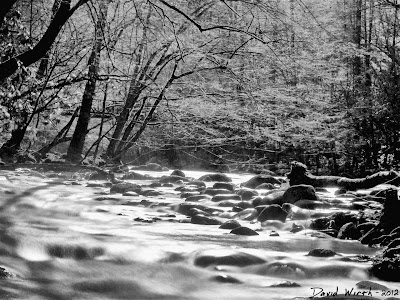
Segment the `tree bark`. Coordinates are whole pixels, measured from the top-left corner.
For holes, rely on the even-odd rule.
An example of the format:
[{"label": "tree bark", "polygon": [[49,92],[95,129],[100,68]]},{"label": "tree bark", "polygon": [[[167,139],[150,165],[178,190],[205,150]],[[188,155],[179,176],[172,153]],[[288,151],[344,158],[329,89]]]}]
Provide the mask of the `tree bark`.
[{"label": "tree bark", "polygon": [[89,67],[88,76],[89,78],[86,84],[84,93],[82,98],[82,102],[80,112],[73,136],[67,152],[67,160],[73,162],[79,162],[81,159],[81,155],[83,151],[86,135],[90,120],[93,100],[95,93],[99,70],[100,59],[100,55],[103,41],[103,37],[107,15],[107,7],[105,1],[103,0],[99,3],[100,10],[96,24],[95,33],[95,40],[88,63]]},{"label": "tree bark", "polygon": [[315,187],[335,187],[342,188],[348,190],[368,189],[377,186],[377,185],[386,183],[394,185],[400,185],[400,173],[393,171],[385,171],[379,172],[369,176],[362,178],[353,179],[344,177],[336,176],[319,176],[313,175],[308,172],[307,168],[304,164],[297,162],[293,162],[291,166],[291,172],[287,174],[288,180],[289,178],[290,185],[295,185],[304,184],[311,185]]}]

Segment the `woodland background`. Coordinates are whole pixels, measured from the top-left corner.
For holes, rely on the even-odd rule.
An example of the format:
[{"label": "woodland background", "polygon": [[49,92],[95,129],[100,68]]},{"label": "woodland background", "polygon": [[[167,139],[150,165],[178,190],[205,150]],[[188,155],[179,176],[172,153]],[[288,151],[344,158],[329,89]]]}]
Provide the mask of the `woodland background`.
[{"label": "woodland background", "polygon": [[76,163],[126,162],[140,164],[153,161],[175,168],[210,168],[226,171],[228,167],[238,170],[255,171],[265,167],[275,171],[285,170],[289,161],[294,159],[306,163],[314,172],[360,176],[377,170],[397,168],[400,160],[400,96],[399,15],[400,3],[396,0],[201,0],[3,0],[0,11],[0,124],[2,144],[0,154],[4,161],[40,161],[61,159]]}]

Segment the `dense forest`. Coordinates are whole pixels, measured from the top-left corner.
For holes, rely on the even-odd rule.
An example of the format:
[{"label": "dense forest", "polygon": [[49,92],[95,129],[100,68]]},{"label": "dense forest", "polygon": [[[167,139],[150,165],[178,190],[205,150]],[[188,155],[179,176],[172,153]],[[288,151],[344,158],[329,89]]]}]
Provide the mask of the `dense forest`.
[{"label": "dense forest", "polygon": [[3,161],[36,162],[49,160],[96,164],[119,161],[134,163],[156,162],[173,167],[256,170],[261,166],[284,169],[292,159],[305,163],[314,171],[353,176],[396,167],[400,160],[400,67],[399,43],[400,37],[399,2],[395,0],[260,0],[185,0],[4,0],[0,12],[0,115],[2,144],[0,154]]}]

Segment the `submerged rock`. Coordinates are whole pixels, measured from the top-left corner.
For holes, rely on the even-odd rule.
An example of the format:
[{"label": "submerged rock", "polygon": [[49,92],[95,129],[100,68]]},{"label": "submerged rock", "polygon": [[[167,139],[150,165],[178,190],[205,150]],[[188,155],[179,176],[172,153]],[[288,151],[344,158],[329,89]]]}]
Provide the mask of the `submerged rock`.
[{"label": "submerged rock", "polygon": [[355,223],[351,222],[344,224],[340,229],[338,233],[337,238],[342,239],[349,239],[356,240],[360,238],[361,236],[361,234]]},{"label": "submerged rock", "polygon": [[216,202],[231,200],[241,201],[241,197],[239,195],[235,194],[218,194],[214,196],[213,196],[211,200],[211,201]]},{"label": "submerged rock", "polygon": [[272,176],[270,175],[258,175],[253,177],[246,182],[241,185],[244,187],[254,189],[264,183],[276,184],[281,185],[281,181],[280,181]]},{"label": "submerged rock", "polygon": [[241,198],[243,200],[249,200],[253,198],[258,196],[258,192],[253,190],[243,189],[242,189],[237,192],[237,193]]},{"label": "submerged rock", "polygon": [[279,190],[275,190],[271,193],[267,195],[263,198],[258,198],[253,200],[253,204],[254,206],[265,205],[277,204],[281,205],[284,203],[283,198],[285,191]]},{"label": "submerged rock", "polygon": [[285,210],[282,209],[282,207],[276,204],[275,204],[267,206],[263,209],[257,219],[259,222],[263,222],[269,220],[278,220],[282,222],[285,222],[288,214]]},{"label": "submerged rock", "polygon": [[375,282],[369,281],[361,281],[357,283],[356,286],[359,289],[367,289],[383,291],[384,290],[389,290],[389,288],[383,285],[379,284]]},{"label": "submerged rock", "polygon": [[220,282],[221,283],[233,283],[240,284],[243,282],[232,276],[224,274],[220,274],[211,278],[212,281]]},{"label": "submerged rock", "polygon": [[170,175],[176,175],[182,177],[186,177],[184,172],[181,170],[177,169],[173,171]]},{"label": "submerged rock", "polygon": [[315,189],[313,186],[309,185],[305,185],[301,184],[302,185],[294,185],[288,188],[284,193],[282,197],[283,197],[283,203],[289,203],[293,204],[297,201],[304,199],[305,200],[318,200]]},{"label": "submerged rock", "polygon": [[211,196],[202,194],[203,195],[194,195],[187,197],[185,201],[190,202],[197,202],[203,200],[210,200],[211,198]]},{"label": "submerged rock", "polygon": [[269,287],[285,288],[289,287],[290,288],[297,287],[301,287],[301,285],[295,282],[288,281],[284,281],[282,282],[270,285]]},{"label": "submerged rock", "polygon": [[211,174],[207,174],[202,176],[197,180],[201,181],[212,182],[210,181],[225,182],[232,182],[232,179],[226,175],[222,173],[215,173]]},{"label": "submerged rock", "polygon": [[208,225],[221,225],[222,223],[222,222],[212,217],[199,214],[195,214],[197,215],[193,215],[191,219],[191,223],[195,224]]},{"label": "submerged rock", "polygon": [[123,175],[121,179],[124,180],[149,180],[153,179],[152,177],[148,175],[144,175],[136,172],[130,172],[124,175]]},{"label": "submerged rock", "polygon": [[227,194],[232,195],[232,192],[228,190],[224,189],[217,189],[211,188],[207,188],[204,192],[204,194],[213,196],[218,195],[225,195]]},{"label": "submerged rock", "polygon": [[235,184],[228,182],[216,182],[213,186],[214,189],[224,189],[232,191],[236,190],[235,189]]},{"label": "submerged rock", "polygon": [[123,182],[119,183],[113,184],[110,190],[111,193],[124,193],[130,191],[137,192],[135,193],[140,193],[141,189],[142,189],[140,185],[132,183],[127,182]]},{"label": "submerged rock", "polygon": [[241,227],[241,225],[238,221],[234,220],[229,220],[222,224],[219,228],[222,229],[234,229],[240,227]]},{"label": "submerged rock", "polygon": [[10,278],[13,277],[13,274],[6,269],[7,268],[1,267],[0,268],[0,279]]},{"label": "submerged rock", "polygon": [[333,251],[329,249],[325,249],[317,248],[312,250],[307,254],[308,256],[321,257],[331,257],[337,255],[336,252]]},{"label": "submerged rock", "polygon": [[263,183],[257,186],[256,187],[255,189],[270,189],[268,190],[276,189],[275,185],[271,183]]},{"label": "submerged rock", "polygon": [[257,256],[243,252],[239,251],[231,251],[227,250],[219,251],[212,251],[214,250],[209,251],[205,250],[207,251],[202,252],[196,256],[194,260],[194,264],[201,267],[207,267],[211,265],[222,265],[237,266],[242,267],[252,265],[265,263],[265,260]]},{"label": "submerged rock", "polygon": [[182,181],[184,182],[189,180],[185,177],[183,177],[176,175],[170,175],[168,176],[164,176],[160,178],[159,182],[162,183],[176,183],[180,181]]},{"label": "submerged rock", "polygon": [[257,232],[247,227],[240,226],[242,227],[238,227],[232,230],[230,233],[238,235],[244,235],[249,236],[260,235]]}]

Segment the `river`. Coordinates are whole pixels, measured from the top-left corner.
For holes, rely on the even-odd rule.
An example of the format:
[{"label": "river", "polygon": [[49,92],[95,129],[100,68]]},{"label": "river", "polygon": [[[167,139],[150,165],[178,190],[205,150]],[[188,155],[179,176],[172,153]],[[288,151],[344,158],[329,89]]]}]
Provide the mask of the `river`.
[{"label": "river", "polygon": [[[190,219],[176,211],[177,204],[184,202],[176,188],[180,185],[155,188],[160,195],[152,196],[109,194],[110,187],[88,187],[84,177],[73,180],[23,170],[17,171],[0,171],[1,204],[0,253],[0,267],[4,268],[0,290],[0,299],[230,299],[303,299],[322,296],[329,292],[364,291],[356,285],[362,281],[370,280],[383,285],[394,291],[400,288],[399,283],[382,281],[370,277],[368,269],[372,263],[360,260],[360,255],[374,255],[379,249],[362,245],[357,241],[341,240],[324,236],[312,236],[316,233],[306,229],[296,233],[290,232],[294,222],[306,226],[311,220],[289,220],[285,223],[273,221],[261,224],[254,221],[239,220],[241,224],[257,231],[258,236],[243,236],[231,234],[217,225],[200,225],[188,223]],[[330,249],[338,254],[333,256],[321,258],[307,255],[311,250],[319,248]],[[229,173],[234,183],[238,184],[246,181],[254,175]],[[156,178],[172,172],[136,171]],[[204,200],[202,204],[229,212],[229,207],[217,207],[215,202]],[[189,177],[198,178],[207,172],[183,171]],[[331,190],[318,195],[336,200]],[[128,180],[141,185],[148,185],[154,181]],[[374,296],[383,300],[380,289],[372,291]],[[231,258],[228,264],[220,263],[225,256]]]}]

